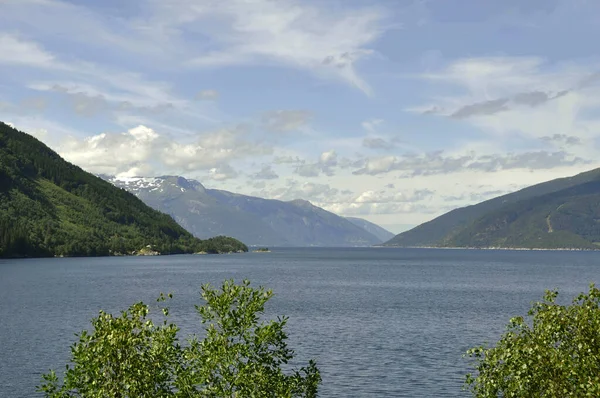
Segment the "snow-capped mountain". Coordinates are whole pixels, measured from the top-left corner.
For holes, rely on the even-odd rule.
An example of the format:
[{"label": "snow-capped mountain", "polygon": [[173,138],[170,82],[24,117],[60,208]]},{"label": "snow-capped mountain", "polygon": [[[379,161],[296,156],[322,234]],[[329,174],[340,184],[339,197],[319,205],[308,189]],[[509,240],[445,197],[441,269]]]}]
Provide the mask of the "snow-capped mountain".
[{"label": "snow-capped mountain", "polygon": [[368,246],[381,243],[383,241],[374,234],[346,219],[301,200],[287,202],[242,195],[220,190],[206,189],[200,182],[176,176],[148,177],[118,177],[101,175],[105,180],[136,195],[149,206],[169,214],[180,224],[199,238],[206,238],[218,235],[232,236],[249,245],[272,246]]}]

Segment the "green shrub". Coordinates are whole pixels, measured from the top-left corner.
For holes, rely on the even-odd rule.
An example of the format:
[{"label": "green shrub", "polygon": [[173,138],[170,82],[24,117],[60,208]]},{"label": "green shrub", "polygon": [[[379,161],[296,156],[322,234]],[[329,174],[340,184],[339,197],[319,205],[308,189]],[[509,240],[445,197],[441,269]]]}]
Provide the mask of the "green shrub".
[{"label": "green shrub", "polygon": [[[265,304],[273,295],[271,290],[250,287],[248,280],[239,285],[228,279],[218,291],[209,285],[202,286],[202,297],[207,303],[196,307],[202,323],[207,325],[204,338],[191,337],[186,345],[179,344],[177,325],[168,322],[169,308],[163,308],[164,320],[157,324],[148,318],[150,308],[142,303],[136,303],[118,317],[103,312],[92,320],[93,331],[79,333],[79,341],[71,347],[72,358],[61,384],[54,370],[43,376],[43,384],[38,388],[48,397],[56,398],[77,397],[264,397],[316,397],[321,378],[315,363],[312,359],[307,367],[286,372],[282,368],[293,356],[293,351],[287,347],[285,328],[287,317],[263,323],[258,317],[263,313]],[[163,301],[167,298],[162,294],[157,301]]]},{"label": "green shrub", "polygon": [[474,360],[476,375],[467,374],[466,385],[475,397],[600,397],[600,291],[592,283],[588,294],[582,294],[574,299],[572,305],[564,306],[556,303],[557,291],[547,291],[543,301],[534,303],[528,314],[531,319],[527,322],[522,316],[511,319],[506,332],[493,348],[477,347],[468,351],[467,355]]}]

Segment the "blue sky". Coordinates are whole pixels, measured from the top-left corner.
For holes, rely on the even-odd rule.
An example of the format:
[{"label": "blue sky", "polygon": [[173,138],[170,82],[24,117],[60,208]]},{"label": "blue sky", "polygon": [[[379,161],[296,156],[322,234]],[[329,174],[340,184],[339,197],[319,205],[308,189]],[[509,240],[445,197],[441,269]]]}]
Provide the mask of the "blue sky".
[{"label": "blue sky", "polygon": [[593,42],[600,33],[600,2],[589,0],[423,0],[415,1],[171,0],[105,1],[3,0],[0,6],[0,119],[38,137],[70,161],[91,172],[127,176],[182,175],[199,180],[207,186],[281,200],[303,198],[336,213],[366,218],[397,232],[460,206],[474,203],[535,183],[599,167],[600,58]]}]

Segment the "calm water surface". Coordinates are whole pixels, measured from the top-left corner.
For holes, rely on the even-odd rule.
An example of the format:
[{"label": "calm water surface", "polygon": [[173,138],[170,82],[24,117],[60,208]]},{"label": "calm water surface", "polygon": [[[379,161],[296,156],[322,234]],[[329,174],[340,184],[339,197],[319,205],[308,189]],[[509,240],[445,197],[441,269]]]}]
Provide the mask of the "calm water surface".
[{"label": "calm water surface", "polygon": [[140,300],[151,304],[161,291],[175,293],[171,308],[174,319],[186,334],[198,331],[199,322],[192,305],[199,303],[199,286],[207,281],[216,284],[227,278],[244,279],[273,288],[276,295],[268,305],[268,316],[288,315],[289,342],[301,364],[315,357],[323,375],[322,397],[465,397],[461,389],[467,365],[461,354],[472,345],[496,341],[511,315],[525,314],[531,301],[540,299],[547,288],[558,288],[566,300],[586,289],[591,281],[600,282],[600,254],[591,252],[548,252],[388,249],[283,249],[264,254],[252,253],[240,255],[18,260],[0,261],[0,397],[32,397],[41,374],[54,367],[60,373],[69,357],[69,345],[75,340],[74,333],[88,327],[90,319],[101,309],[116,312]]}]

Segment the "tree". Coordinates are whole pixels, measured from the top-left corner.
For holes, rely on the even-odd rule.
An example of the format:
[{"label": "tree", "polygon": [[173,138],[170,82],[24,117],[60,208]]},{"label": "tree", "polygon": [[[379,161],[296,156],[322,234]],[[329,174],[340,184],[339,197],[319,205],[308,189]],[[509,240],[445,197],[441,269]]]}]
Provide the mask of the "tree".
[{"label": "tree", "polygon": [[[202,323],[207,325],[204,339],[192,336],[186,345],[179,344],[178,327],[168,321],[169,308],[162,308],[164,319],[156,324],[149,318],[149,307],[142,303],[136,303],[118,317],[102,312],[92,320],[93,332],[84,331],[78,335],[79,341],[72,346],[72,365],[68,365],[62,383],[54,371],[45,374],[39,390],[50,398],[88,397],[316,397],[321,378],[315,363],[312,359],[307,367],[286,372],[282,369],[293,357],[293,351],[287,347],[285,328],[287,317],[265,322],[258,319],[264,312],[264,305],[273,295],[272,291],[261,288],[252,288],[247,280],[237,286],[233,280],[226,280],[219,290],[207,285],[202,286],[202,297],[206,303],[196,307]],[[169,297],[162,294],[157,301],[164,301]]]},{"label": "tree", "polygon": [[475,397],[600,397],[600,290],[591,284],[588,294],[581,294],[573,300],[571,305],[564,306],[556,303],[558,291],[547,291],[543,301],[534,303],[528,314],[531,319],[529,323],[522,317],[517,317],[510,320],[507,330],[494,348],[476,347],[467,352],[467,356],[473,358],[477,375],[467,374],[466,385]]}]

